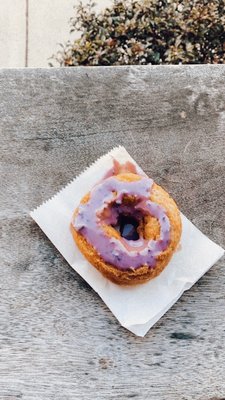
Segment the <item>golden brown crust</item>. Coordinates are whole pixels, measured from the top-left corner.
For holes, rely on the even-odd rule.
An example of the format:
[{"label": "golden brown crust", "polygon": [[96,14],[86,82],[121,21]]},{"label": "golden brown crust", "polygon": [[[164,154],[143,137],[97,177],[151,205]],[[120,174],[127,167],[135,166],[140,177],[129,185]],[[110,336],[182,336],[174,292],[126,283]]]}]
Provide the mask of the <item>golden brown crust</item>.
[{"label": "golden brown crust", "polygon": [[[113,282],[122,285],[133,285],[143,283],[159,275],[167,265],[179,244],[182,229],[181,222],[180,213],[175,202],[163,188],[154,183],[151,192],[150,200],[162,206],[163,206],[170,221],[170,243],[166,250],[161,253],[157,258],[156,264],[154,268],[150,268],[147,266],[143,266],[133,270],[120,270],[116,267],[104,261],[94,248],[79,232],[77,232],[71,222],[71,231],[74,239],[79,249],[91,264],[105,276]],[[144,225],[139,228],[146,239],[158,239],[160,232],[160,227],[157,219],[150,216],[145,217]],[[129,173],[117,175],[118,180],[131,181],[139,179],[137,175]],[[118,236],[118,232],[113,227],[104,227],[110,236]],[[81,200],[81,204],[87,202],[89,198],[89,193]],[[74,217],[76,214],[77,210],[75,210]]]}]

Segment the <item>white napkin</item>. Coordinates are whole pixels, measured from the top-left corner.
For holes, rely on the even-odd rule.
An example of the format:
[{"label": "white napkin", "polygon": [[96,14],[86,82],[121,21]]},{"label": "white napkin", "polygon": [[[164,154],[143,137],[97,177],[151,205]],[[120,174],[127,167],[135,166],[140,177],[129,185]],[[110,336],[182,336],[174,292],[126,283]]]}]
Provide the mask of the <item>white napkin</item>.
[{"label": "white napkin", "polygon": [[71,234],[69,227],[74,209],[78,206],[81,199],[106,173],[113,166],[113,158],[117,159],[121,164],[131,160],[139,168],[140,168],[123,147],[117,147],[99,159],[81,174],[49,200],[30,213],[33,218],[75,271],[77,271],[100,296],[118,320],[120,324],[138,336],[143,336],[179,298],[185,290],[187,290],[224,254],[224,250],[205,236],[182,214],[182,220],[183,228],[181,242],[181,250],[177,251],[168,265],[160,275],[147,283],[131,287],[121,287],[112,283],[101,275],[85,258],[77,248]]}]

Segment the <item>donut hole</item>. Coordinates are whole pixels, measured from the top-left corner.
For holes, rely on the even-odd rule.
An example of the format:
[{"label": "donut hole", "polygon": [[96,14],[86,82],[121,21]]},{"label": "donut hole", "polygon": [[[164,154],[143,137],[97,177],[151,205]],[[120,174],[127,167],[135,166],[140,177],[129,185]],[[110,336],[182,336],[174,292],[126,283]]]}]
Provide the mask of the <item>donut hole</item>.
[{"label": "donut hole", "polygon": [[136,196],[130,195],[125,194],[120,202],[116,200],[114,201],[105,208],[99,216],[103,223],[104,229],[108,236],[118,239],[122,238],[128,241],[136,241],[142,238],[146,240],[158,240],[160,236],[160,224],[158,220],[154,217],[146,214],[139,210],[137,210],[135,206],[137,205],[139,200]]},{"label": "donut hole", "polygon": [[158,240],[160,237],[160,230],[161,232],[159,220],[154,217],[150,216],[140,215],[141,214],[134,216],[135,212],[132,212],[132,208],[130,214],[124,213],[119,214],[116,224],[110,225],[109,228],[113,229],[117,237],[122,237],[127,240],[135,241],[142,237],[146,240]]},{"label": "donut hole", "polygon": [[118,218],[117,224],[112,228],[116,229],[120,234],[120,236],[127,240],[130,240],[135,241],[139,239],[138,226],[139,228],[139,221],[135,218],[131,216],[123,214],[120,214]]},{"label": "donut hole", "polygon": [[121,237],[127,240],[137,241],[140,237],[139,231],[141,219],[141,215],[139,211],[135,210],[135,206],[137,203],[137,197],[132,195],[128,195],[124,194],[123,198],[121,203],[114,202],[111,206],[111,211],[113,208],[117,215],[116,223],[110,225],[117,233]]}]

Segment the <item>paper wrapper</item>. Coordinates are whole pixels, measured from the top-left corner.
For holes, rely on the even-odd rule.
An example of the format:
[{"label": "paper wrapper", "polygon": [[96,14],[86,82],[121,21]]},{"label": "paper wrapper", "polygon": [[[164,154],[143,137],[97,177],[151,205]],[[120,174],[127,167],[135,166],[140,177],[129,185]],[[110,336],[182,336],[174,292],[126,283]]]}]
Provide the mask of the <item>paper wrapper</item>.
[{"label": "paper wrapper", "polygon": [[147,283],[131,287],[122,287],[112,283],[101,275],[84,257],[76,246],[71,234],[69,227],[74,209],[77,207],[82,197],[91,190],[94,184],[101,180],[113,165],[113,158],[122,163],[130,161],[140,168],[123,147],[117,147],[99,159],[52,198],[33,211],[31,215],[44,232],[75,271],[77,271],[100,296],[118,320],[120,324],[138,336],[144,336],[147,332],[179,298],[185,290],[189,289],[223,254],[224,250],[205,236],[182,214],[182,220],[183,228],[181,242],[181,250],[177,251],[168,265],[160,275]]}]

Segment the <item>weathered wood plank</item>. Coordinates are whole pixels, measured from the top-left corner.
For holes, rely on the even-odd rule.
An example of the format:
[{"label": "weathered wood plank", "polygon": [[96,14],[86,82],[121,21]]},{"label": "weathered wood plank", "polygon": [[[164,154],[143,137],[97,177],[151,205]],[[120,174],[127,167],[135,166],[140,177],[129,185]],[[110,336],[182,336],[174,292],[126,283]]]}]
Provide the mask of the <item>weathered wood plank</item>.
[{"label": "weathered wood plank", "polygon": [[225,395],[225,324],[224,315],[225,303],[224,290],[225,280],[224,259],[220,262],[193,287],[157,324],[144,339],[136,337],[121,327],[99,298],[79,276],[70,268],[57,251],[28,215],[29,211],[53,194],[98,157],[116,145],[123,144],[146,172],[173,194],[183,212],[205,233],[219,244],[224,246],[225,142],[225,66],[207,66],[187,66],[88,68],[37,70],[0,70],[0,105],[1,161],[2,189],[0,193],[1,210],[0,351],[0,399],[46,400],[77,399],[142,399],[161,400],[222,399]]}]

